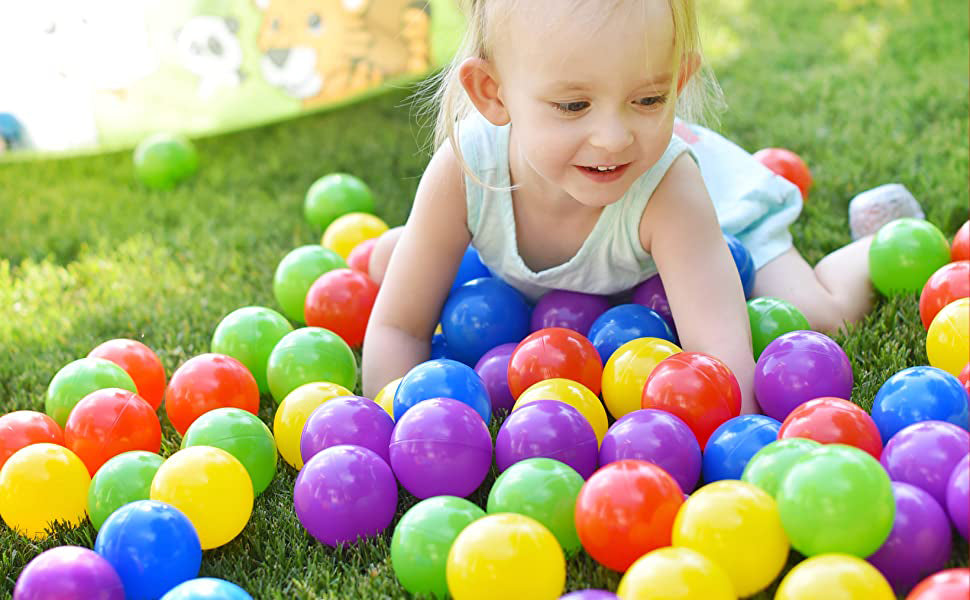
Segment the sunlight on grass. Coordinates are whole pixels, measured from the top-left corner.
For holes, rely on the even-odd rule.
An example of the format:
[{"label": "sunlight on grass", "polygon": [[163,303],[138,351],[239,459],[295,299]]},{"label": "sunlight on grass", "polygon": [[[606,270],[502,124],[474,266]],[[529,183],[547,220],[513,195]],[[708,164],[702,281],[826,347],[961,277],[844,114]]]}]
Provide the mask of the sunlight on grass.
[{"label": "sunlight on grass", "polygon": [[889,31],[888,27],[882,19],[869,20],[857,14],[849,22],[840,42],[841,48],[845,51],[847,60],[853,64],[858,65],[875,63],[881,56]]},{"label": "sunlight on grass", "polygon": [[704,3],[699,8],[699,18],[702,42],[706,59],[716,68],[728,65],[740,56],[745,47],[742,29],[751,30],[757,28],[757,17],[749,10],[749,0],[722,0],[716,3]]},{"label": "sunlight on grass", "polygon": [[834,0],[833,4],[839,11],[848,12],[871,7],[883,9],[902,9],[907,13],[911,8],[911,0]]}]

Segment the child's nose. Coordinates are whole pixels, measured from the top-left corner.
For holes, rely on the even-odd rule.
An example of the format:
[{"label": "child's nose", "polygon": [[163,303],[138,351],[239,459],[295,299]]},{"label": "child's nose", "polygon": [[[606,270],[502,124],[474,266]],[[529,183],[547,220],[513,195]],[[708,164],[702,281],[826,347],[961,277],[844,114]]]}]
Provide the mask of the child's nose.
[{"label": "child's nose", "polygon": [[612,116],[604,119],[599,119],[594,126],[590,136],[590,144],[611,153],[619,152],[623,150],[633,143],[633,133],[630,127],[620,118],[616,116]]}]

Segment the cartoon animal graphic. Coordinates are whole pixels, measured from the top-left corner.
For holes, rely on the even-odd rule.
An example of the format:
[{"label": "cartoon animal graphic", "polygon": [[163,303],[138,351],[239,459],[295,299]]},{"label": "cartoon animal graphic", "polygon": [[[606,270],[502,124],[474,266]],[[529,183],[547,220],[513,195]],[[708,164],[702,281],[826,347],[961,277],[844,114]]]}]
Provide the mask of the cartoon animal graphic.
[{"label": "cartoon animal graphic", "polygon": [[238,29],[238,21],[231,17],[200,15],[190,18],[176,33],[176,53],[179,63],[199,78],[198,94],[200,98],[209,99],[221,88],[237,88],[243,78],[241,68],[243,61],[243,51],[237,35]]},{"label": "cartoon animal graphic", "polygon": [[429,67],[429,8],[426,0],[255,0],[263,14],[258,40],[263,74],[267,82],[282,89],[289,95],[301,99],[306,108],[345,97],[378,85],[387,78],[408,73],[421,73]]}]

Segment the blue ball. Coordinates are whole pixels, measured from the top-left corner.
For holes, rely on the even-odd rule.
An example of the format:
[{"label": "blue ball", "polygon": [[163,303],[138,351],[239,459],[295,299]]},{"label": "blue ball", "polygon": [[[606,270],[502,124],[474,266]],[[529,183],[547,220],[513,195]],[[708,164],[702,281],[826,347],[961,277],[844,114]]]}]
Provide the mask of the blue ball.
[{"label": "blue ball", "polygon": [[645,306],[638,304],[623,304],[609,309],[597,318],[590,327],[587,337],[598,351],[604,365],[619,347],[632,340],[645,337],[661,338],[676,344],[676,338],[669,325],[659,313]]},{"label": "blue ball", "polygon": [[491,403],[487,389],[483,381],[475,371],[466,365],[450,359],[437,359],[424,362],[411,369],[404,377],[396,390],[393,402],[394,420],[398,423],[407,410],[422,401],[435,398],[450,398],[468,405],[480,415],[486,424],[490,423],[491,413]]},{"label": "blue ball", "polygon": [[201,564],[202,552],[199,538],[190,520],[178,509],[168,504],[151,500],[141,500],[126,504],[111,514],[102,525],[97,535],[93,549],[113,566],[122,580],[127,598],[159,598],[178,584],[198,576]]},{"label": "blue ball", "polygon": [[915,366],[900,371],[885,381],[876,394],[871,414],[885,445],[900,430],[914,423],[930,420],[944,421],[968,429],[968,403],[967,394],[959,380],[950,373],[931,366]]},{"label": "blue ball", "polygon": [[251,595],[242,588],[231,582],[216,578],[204,577],[187,581],[177,586],[164,595],[160,600],[253,600]]},{"label": "blue ball", "polygon": [[430,359],[436,359],[449,358],[447,343],[443,333],[435,333],[432,339],[430,354]]},{"label": "blue ball", "polygon": [[520,292],[500,279],[488,277],[475,279],[463,285],[448,297],[442,312],[441,322],[450,357],[473,367],[487,351],[502,344],[519,342],[530,333],[531,308]]},{"label": "blue ball", "polygon": [[724,232],[724,237],[727,243],[733,259],[736,265],[742,284],[744,294],[746,299],[750,299],[755,281],[756,269],[751,254],[738,238]]},{"label": "blue ball", "polygon": [[746,465],[757,452],[770,443],[776,441],[781,423],[773,418],[762,415],[743,415],[729,419],[721,424],[711,435],[705,447],[702,462],[703,479],[707,483],[727,479],[740,480]]},{"label": "blue ball", "polygon": [[473,246],[469,245],[464,254],[454,281],[451,288],[450,293],[469,281],[484,277],[491,277],[492,275],[485,265],[481,261],[478,252]]}]

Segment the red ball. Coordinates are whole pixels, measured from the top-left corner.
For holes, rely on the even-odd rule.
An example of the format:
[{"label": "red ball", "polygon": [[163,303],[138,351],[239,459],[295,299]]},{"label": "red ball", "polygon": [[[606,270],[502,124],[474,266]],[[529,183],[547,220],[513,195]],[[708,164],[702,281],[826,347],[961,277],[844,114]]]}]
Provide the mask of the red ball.
[{"label": "red ball", "polygon": [[140,342],[134,340],[121,338],[107,341],[94,348],[88,355],[89,358],[101,358],[106,359],[118,365],[127,372],[134,382],[139,396],[146,401],[156,410],[161,406],[166,384],[166,377],[164,368],[158,356],[147,346]]},{"label": "red ball", "polygon": [[311,286],[306,296],[304,312],[305,321],[308,326],[322,327],[338,335],[351,347],[358,347],[362,345],[367,325],[378,291],[378,286],[366,274],[350,269],[342,268],[332,270],[320,276]]},{"label": "red ball", "polygon": [[369,264],[371,255],[376,244],[379,238],[372,238],[364,241],[355,246],[349,254],[347,258],[347,263],[350,268],[354,270],[369,276]]},{"label": "red ball", "polygon": [[41,443],[50,443],[64,446],[64,438],[62,430],[52,418],[45,414],[36,411],[22,410],[13,412],[0,416],[0,468],[13,453],[22,448],[32,444]]},{"label": "red ball", "polygon": [[72,410],[64,428],[65,445],[83,461],[92,476],[109,458],[128,451],[140,450],[156,453],[160,452],[161,430],[159,419],[151,405],[133,392],[117,388],[106,388],[87,394]]},{"label": "red ball", "polygon": [[511,394],[515,399],[533,384],[546,379],[562,378],[581,383],[595,394],[599,395],[602,381],[603,364],[599,353],[590,341],[583,335],[571,329],[553,327],[538,330],[529,335],[520,342],[510,356],[508,371],[508,381]]},{"label": "red ball", "polygon": [[928,279],[922,290],[919,302],[920,315],[924,328],[928,330],[933,319],[940,310],[948,304],[958,299],[970,296],[970,260],[955,261],[941,267]]},{"label": "red ball", "polygon": [[208,411],[225,407],[235,407],[257,415],[259,407],[259,392],[256,380],[243,364],[231,357],[222,354],[208,353],[191,358],[178,368],[172,376],[165,393],[165,411],[176,430],[182,435],[197,418]]},{"label": "red ball", "polygon": [[960,228],[954,237],[951,247],[951,261],[970,260],[970,221],[966,221]]},{"label": "red ball", "polygon": [[741,391],[737,380],[726,364],[711,356],[696,352],[682,352],[673,355],[658,363],[647,379],[641,396],[641,407],[667,411],[683,420],[694,433],[702,450],[715,429],[729,419],[740,415],[741,405]]},{"label": "red ball", "polygon": [[807,165],[798,155],[791,151],[783,148],[767,148],[757,151],[753,156],[770,170],[795,184],[801,192],[803,200],[807,200],[809,191],[813,183],[811,173]]},{"label": "red ball", "polygon": [[626,459],[611,463],[599,469],[585,483],[577,496],[574,517],[577,533],[584,548],[599,563],[616,571],[623,572],[642,555],[652,550],[670,545],[673,522],[684,499],[683,493],[676,481],[663,469],[651,463],[640,460]]},{"label": "red ball", "polygon": [[952,568],[937,573],[928,577],[918,584],[907,596],[905,600],[966,600],[970,595],[970,568]]},{"label": "red ball", "polygon": [[966,390],[968,394],[968,400],[970,400],[970,362],[968,362],[963,369],[959,372],[958,378],[963,385]]},{"label": "red ball", "polygon": [[860,407],[850,401],[833,397],[824,397],[809,401],[797,407],[786,417],[779,430],[778,439],[792,438],[796,437],[810,439],[823,444],[837,443],[853,446],[863,450],[879,460],[883,447],[882,441],[878,428],[868,413]]}]

